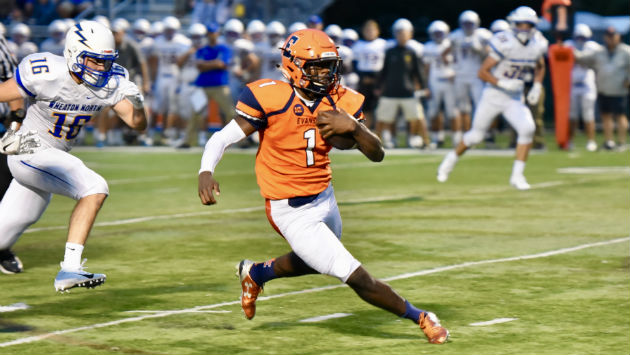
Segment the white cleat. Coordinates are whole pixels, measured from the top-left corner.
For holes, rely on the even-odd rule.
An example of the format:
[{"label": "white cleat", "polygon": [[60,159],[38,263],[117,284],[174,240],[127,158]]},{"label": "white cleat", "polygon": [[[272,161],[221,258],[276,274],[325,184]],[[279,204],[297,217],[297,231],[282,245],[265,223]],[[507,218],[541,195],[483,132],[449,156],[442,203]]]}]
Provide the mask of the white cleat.
[{"label": "white cleat", "polygon": [[592,141],[588,141],[588,143],[586,145],[586,150],[590,152],[595,152],[597,149],[597,144],[596,142],[591,140]]},{"label": "white cleat", "polygon": [[453,169],[457,161],[457,156],[454,151],[450,151],[445,157],[438,169],[437,176],[437,180],[442,183],[447,181],[450,173]]},{"label": "white cleat", "polygon": [[528,183],[523,175],[519,175],[521,176],[512,176],[510,179],[510,185],[514,187],[519,190],[527,190],[531,189],[531,187]]},{"label": "white cleat", "polygon": [[55,291],[63,292],[75,287],[79,287],[94,288],[106,282],[106,274],[95,274],[84,271],[83,265],[87,259],[84,259],[80,267],[76,270],[63,270],[63,261],[61,264],[62,268],[57,275],[54,282]]}]

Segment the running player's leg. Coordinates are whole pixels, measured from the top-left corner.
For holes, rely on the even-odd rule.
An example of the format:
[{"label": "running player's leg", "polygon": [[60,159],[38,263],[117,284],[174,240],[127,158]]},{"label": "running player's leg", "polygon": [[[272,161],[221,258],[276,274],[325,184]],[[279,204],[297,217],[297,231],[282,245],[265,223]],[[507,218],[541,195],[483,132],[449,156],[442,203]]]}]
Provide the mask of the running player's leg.
[{"label": "running player's leg", "polygon": [[517,136],[516,145],[516,154],[512,172],[510,179],[510,184],[520,190],[527,190],[531,187],[527,182],[524,176],[524,171],[529,152],[531,148],[536,128],[531,112],[527,106],[521,102],[516,100],[512,100],[507,108],[502,114],[516,132]]}]

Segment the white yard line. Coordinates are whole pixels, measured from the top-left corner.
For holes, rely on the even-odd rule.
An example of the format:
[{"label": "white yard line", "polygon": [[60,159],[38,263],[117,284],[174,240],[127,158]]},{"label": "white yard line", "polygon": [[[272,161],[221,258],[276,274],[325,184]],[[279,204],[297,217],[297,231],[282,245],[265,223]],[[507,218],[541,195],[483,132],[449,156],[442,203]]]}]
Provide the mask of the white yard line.
[{"label": "white yard line", "polygon": [[299,322],[306,323],[318,322],[326,320],[331,319],[341,318],[353,315],[352,313],[336,313],[332,314],[324,315],[305,319],[299,320]]},{"label": "white yard line", "polygon": [[488,321],[471,323],[468,325],[473,326],[484,326],[497,324],[509,322],[514,321],[519,319],[517,318],[498,318]]},{"label": "white yard line", "polygon": [[0,306],[0,313],[17,311],[18,310],[25,310],[30,308],[31,307],[24,303],[16,303],[6,306]]},{"label": "white yard line", "polygon": [[[171,312],[178,311],[176,310],[132,310],[130,311],[125,311],[125,313],[147,313],[152,314],[156,313]],[[230,313],[233,311],[225,310],[192,310],[187,313]]]},{"label": "white yard line", "polygon": [[[79,327],[60,330],[29,337],[19,338],[8,342],[0,343],[0,347],[6,347],[34,342],[46,339],[54,336],[101,328],[148,319],[165,317],[178,314],[182,314],[218,308],[240,304],[240,300],[231,301],[202,306],[198,306],[186,309],[166,311],[158,313],[149,314]],[[540,253],[495,259],[468,262],[398,275],[383,279],[385,281],[405,279],[413,277],[480,265],[533,259],[568,253],[584,249],[615,244],[630,241],[630,237],[625,237],[598,242],[589,243],[571,247],[547,251]],[[263,301],[290,296],[325,291],[345,287],[345,283],[295,291],[268,296],[258,298],[258,302]]]},{"label": "white yard line", "polygon": [[563,174],[619,174],[630,175],[630,167],[626,166],[593,166],[591,167],[574,167],[558,168],[556,172]]}]

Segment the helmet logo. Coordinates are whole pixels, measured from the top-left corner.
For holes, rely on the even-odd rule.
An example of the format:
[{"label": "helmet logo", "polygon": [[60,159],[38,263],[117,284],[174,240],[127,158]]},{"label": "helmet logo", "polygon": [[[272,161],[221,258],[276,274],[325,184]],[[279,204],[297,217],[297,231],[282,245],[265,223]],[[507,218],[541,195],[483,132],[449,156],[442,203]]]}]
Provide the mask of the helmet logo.
[{"label": "helmet logo", "polygon": [[284,55],[288,57],[290,57],[290,50],[291,46],[297,42],[299,38],[298,37],[294,35],[288,40],[283,49]]},{"label": "helmet logo", "polygon": [[81,27],[80,23],[78,23],[74,26],[78,29],[74,32],[81,38],[78,42],[82,44],[91,49],[91,47],[86,43],[85,43],[87,40],[81,32],[83,30]]},{"label": "helmet logo", "polygon": [[304,114],[304,108],[301,104],[297,103],[293,108],[294,115],[301,116]]}]

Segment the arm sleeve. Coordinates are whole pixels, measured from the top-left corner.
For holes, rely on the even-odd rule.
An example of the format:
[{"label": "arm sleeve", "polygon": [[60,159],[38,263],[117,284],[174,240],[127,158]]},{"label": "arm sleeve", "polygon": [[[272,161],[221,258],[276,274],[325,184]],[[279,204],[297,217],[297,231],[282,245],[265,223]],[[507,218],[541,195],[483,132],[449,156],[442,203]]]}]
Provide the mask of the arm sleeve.
[{"label": "arm sleeve", "polygon": [[213,173],[218,163],[221,159],[224,153],[226,148],[244,138],[245,134],[235,120],[233,120],[221,130],[212,135],[206,144],[202,158],[199,174],[206,171]]}]

